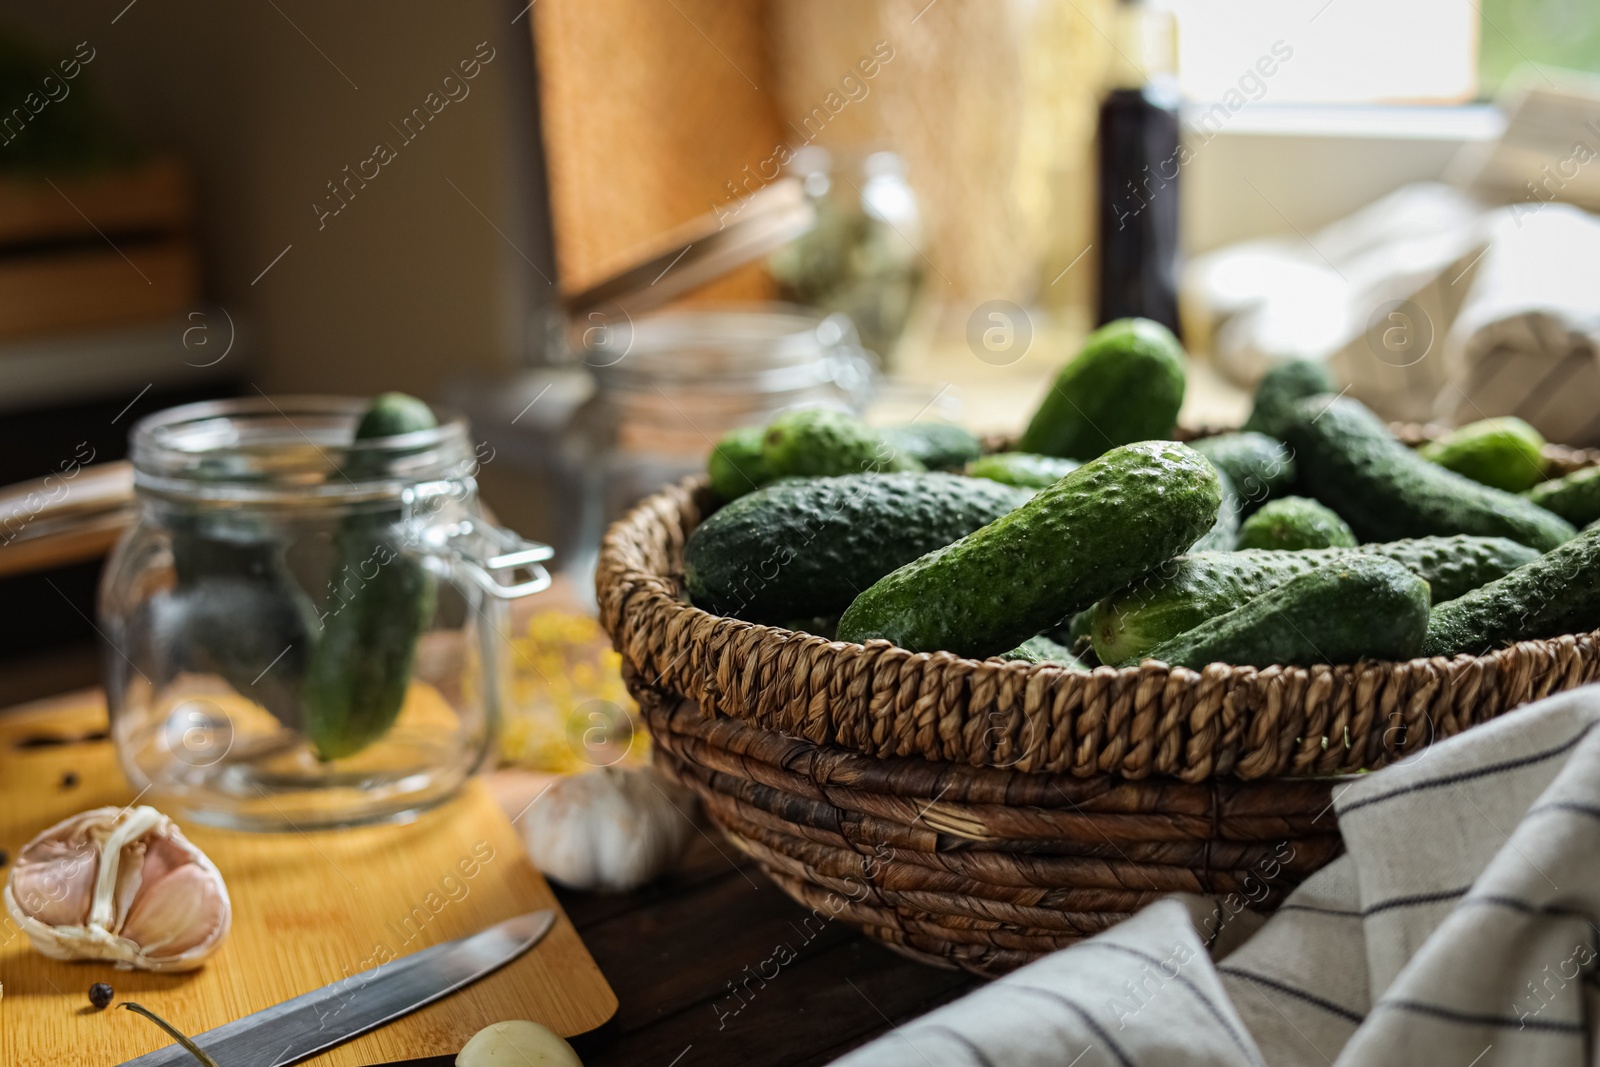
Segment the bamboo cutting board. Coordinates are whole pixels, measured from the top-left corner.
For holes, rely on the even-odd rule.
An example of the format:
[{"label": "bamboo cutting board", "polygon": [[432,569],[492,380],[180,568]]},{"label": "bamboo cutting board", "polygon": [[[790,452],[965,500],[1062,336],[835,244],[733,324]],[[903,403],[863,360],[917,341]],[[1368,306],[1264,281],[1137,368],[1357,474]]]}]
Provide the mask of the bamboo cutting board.
[{"label": "bamboo cutting board", "polygon": [[[399,956],[535,909],[556,908],[558,921],[546,938],[521,958],[450,997],[310,1060],[317,1067],[358,1067],[457,1052],[473,1033],[492,1022],[528,1018],[567,1036],[594,1029],[614,1014],[617,999],[481,781],[474,781],[462,796],[408,825],[282,834],[239,834],[183,824],[184,833],[214,860],[227,882],[235,913],[230,937],[201,970],[184,976],[118,971],[106,963],[59,963],[37,954],[9,916],[0,915],[0,1063],[8,1067],[47,1067],[67,1062],[110,1066],[171,1043],[154,1025],[125,1010],[90,1010],[86,990],[97,980],[112,984],[119,1000],[138,1000],[192,1035],[374,966],[384,950]],[[78,811],[135,799],[114,763],[101,694],[93,692],[27,706],[0,716],[0,847],[12,857],[39,830]]]}]

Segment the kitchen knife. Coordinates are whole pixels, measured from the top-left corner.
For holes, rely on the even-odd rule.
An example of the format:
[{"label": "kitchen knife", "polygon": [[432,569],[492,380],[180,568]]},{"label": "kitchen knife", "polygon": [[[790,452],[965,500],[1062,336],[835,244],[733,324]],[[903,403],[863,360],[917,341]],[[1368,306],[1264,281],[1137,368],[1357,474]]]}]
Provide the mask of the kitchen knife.
[{"label": "kitchen knife", "polygon": [[[538,943],[555,923],[555,912],[546,909],[509,919],[472,935],[433,946],[377,966],[198,1035],[194,1041],[223,1067],[286,1067],[407,1014],[464,987],[513,960]],[[119,1067],[192,1067],[197,1061],[178,1044],[127,1061]]]}]

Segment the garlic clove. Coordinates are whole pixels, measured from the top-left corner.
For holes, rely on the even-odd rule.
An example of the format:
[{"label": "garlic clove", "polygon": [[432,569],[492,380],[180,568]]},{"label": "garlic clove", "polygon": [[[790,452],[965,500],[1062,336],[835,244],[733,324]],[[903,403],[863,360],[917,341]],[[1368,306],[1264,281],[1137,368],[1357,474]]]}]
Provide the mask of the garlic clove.
[{"label": "garlic clove", "polygon": [[178,956],[210,940],[223,920],[225,903],[219,893],[218,882],[195,864],[189,862],[153,882],[145,881],[120,930],[120,935],[138,945],[144,953],[164,957]]},{"label": "garlic clove", "polygon": [[107,959],[120,967],[159,971],[181,971],[196,968],[222,943],[231,923],[231,905],[221,875],[206,855],[190,843],[171,820],[151,807],[106,807],[79,814],[44,831],[23,849],[9,876],[3,895],[6,908],[37,951],[56,959]]},{"label": "garlic clove", "polygon": [[52,840],[36,841],[19,852],[10,879],[11,890],[24,913],[41,923],[52,926],[84,925],[89,919],[98,870],[98,853],[89,843]]},{"label": "garlic clove", "polygon": [[582,1067],[581,1061],[568,1043],[548,1028],[524,1019],[492,1024],[475,1034],[462,1049],[455,1061],[456,1067]]}]

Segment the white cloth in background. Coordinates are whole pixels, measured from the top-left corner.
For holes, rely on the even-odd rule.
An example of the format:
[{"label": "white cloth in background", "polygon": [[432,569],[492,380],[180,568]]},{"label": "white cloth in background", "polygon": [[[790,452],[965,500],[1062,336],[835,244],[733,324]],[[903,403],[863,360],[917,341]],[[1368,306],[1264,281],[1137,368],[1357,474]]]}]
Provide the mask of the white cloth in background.
[{"label": "white cloth in background", "polygon": [[836,1062],[842,1067],[1154,1067],[1176,1065],[1535,1067],[1592,1064],[1600,1015],[1600,729],[1600,685],[1541,701],[1439,744],[1394,767],[1342,782],[1334,799],[1348,853],[1304,883],[1265,923],[1250,912],[1220,924],[1241,902],[1176,895],[1086,942],[1062,950],[896,1030]]},{"label": "white cloth in background", "polygon": [[1533,201],[1497,211],[1488,247],[1443,349],[1449,386],[1438,397],[1437,414],[1449,423],[1462,424],[1489,416],[1516,415],[1535,425],[1549,440],[1584,446],[1600,444],[1600,245],[1600,218],[1565,204]]}]

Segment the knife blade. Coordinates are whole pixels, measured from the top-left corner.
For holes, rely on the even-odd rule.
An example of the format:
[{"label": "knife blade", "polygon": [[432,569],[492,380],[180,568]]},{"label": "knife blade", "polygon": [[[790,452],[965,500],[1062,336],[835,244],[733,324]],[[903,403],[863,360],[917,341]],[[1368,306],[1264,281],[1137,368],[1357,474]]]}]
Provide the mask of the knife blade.
[{"label": "knife blade", "polygon": [[[506,920],[470,936],[435,945],[340,980],[200,1034],[193,1040],[223,1067],[286,1067],[387,1023],[455,992],[525,953],[546,935],[555,922],[554,910],[545,909]],[[193,1067],[195,1059],[177,1044],[129,1060],[118,1067]]]}]

